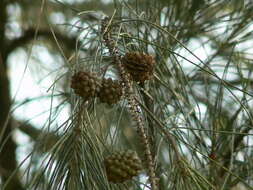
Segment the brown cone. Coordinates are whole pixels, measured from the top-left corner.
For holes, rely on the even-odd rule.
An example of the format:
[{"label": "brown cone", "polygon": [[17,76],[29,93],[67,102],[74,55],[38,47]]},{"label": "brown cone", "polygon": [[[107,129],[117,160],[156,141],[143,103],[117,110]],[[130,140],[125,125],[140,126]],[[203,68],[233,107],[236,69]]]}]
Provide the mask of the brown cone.
[{"label": "brown cone", "polygon": [[153,57],[147,54],[138,52],[129,52],[125,54],[125,55],[122,59],[123,64],[132,77],[134,81],[139,82],[145,82],[143,81],[148,80],[153,76],[154,64],[155,66],[155,61]]},{"label": "brown cone", "polygon": [[104,162],[106,170],[108,181],[115,183],[122,183],[128,180],[132,179],[132,177],[137,176],[138,176],[142,169],[141,162],[137,155],[135,151],[127,150],[129,151],[117,152],[105,158]]},{"label": "brown cone", "polygon": [[102,86],[99,93],[99,97],[102,103],[108,103],[109,105],[117,103],[120,99],[122,95],[122,89],[118,81],[114,81],[110,78],[106,79],[103,79]]},{"label": "brown cone", "polygon": [[93,73],[80,71],[78,72],[72,76],[71,83],[71,87],[77,95],[78,95],[87,100],[92,97],[96,97],[99,91],[99,82],[98,78],[95,77]]}]

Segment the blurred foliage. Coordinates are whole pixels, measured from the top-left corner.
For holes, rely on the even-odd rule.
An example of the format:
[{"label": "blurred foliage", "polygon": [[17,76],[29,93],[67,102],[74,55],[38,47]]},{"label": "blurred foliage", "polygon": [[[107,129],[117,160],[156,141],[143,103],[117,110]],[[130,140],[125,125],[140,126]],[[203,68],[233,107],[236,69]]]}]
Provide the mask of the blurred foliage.
[{"label": "blurred foliage", "polygon": [[[133,51],[145,52],[154,56],[156,61],[154,77],[144,84],[133,83],[134,91],[145,122],[145,129],[148,135],[155,163],[156,174],[159,179],[159,189],[202,189],[226,189],[242,188],[253,189],[252,172],[253,167],[252,110],[252,35],[253,3],[249,0],[211,0],[143,0],[127,1],[123,0],[105,1],[94,0],[90,1],[75,0],[69,1],[45,0],[37,1],[19,0],[1,1],[1,10],[7,10],[7,20],[0,20],[0,26],[5,26],[6,48],[1,48],[1,54],[7,57],[18,54],[17,50],[23,47],[29,60],[37,64],[23,63],[35,74],[38,80],[46,79],[52,84],[47,87],[47,94],[37,98],[29,98],[20,103],[14,101],[11,113],[18,107],[25,106],[42,98],[49,100],[48,111],[49,118],[40,126],[31,126],[32,118],[27,118],[26,122],[18,121],[13,123],[13,127],[28,135],[33,143],[29,153],[25,159],[28,163],[23,162],[11,173],[20,175],[9,175],[9,180],[0,180],[3,189],[14,190],[9,184],[19,179],[24,189],[97,189],[150,189],[145,168],[140,176],[121,184],[112,184],[107,181],[103,160],[105,156],[119,150],[133,149],[144,160],[145,155],[133,119],[129,113],[129,109],[125,96],[118,105],[109,106],[96,99],[85,102],[70,89],[70,77],[78,70],[94,71],[100,79],[109,77],[120,79],[117,66],[104,43],[101,31],[101,21],[106,15],[111,18],[111,38],[116,41],[120,56]],[[48,64],[47,60],[37,56],[40,52],[33,51],[37,47],[43,47],[43,53],[53,58],[53,63]],[[58,119],[67,110],[68,118]],[[0,166],[0,176],[4,175]],[[14,121],[19,119],[12,115]],[[6,58],[6,65],[10,64]]]}]

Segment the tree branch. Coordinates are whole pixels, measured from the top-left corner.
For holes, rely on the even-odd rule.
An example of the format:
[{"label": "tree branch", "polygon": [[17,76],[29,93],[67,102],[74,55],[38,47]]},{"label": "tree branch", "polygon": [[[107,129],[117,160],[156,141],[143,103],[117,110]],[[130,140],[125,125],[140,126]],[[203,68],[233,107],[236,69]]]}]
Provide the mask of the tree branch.
[{"label": "tree branch", "polygon": [[[247,134],[249,134],[250,130],[251,130],[253,129],[249,126],[242,130],[242,135],[240,135],[236,136],[234,142],[233,147],[233,151],[234,149],[236,153],[237,152],[237,148],[243,143],[243,138],[248,135],[244,135]],[[226,168],[228,168],[232,158],[232,154],[234,153],[229,147],[225,152],[223,156],[222,155],[223,166]],[[220,177],[223,177],[226,172],[227,174],[227,171],[222,168],[221,167],[219,174]]]},{"label": "tree branch", "polygon": [[39,142],[40,144],[38,148],[38,150],[42,153],[48,152],[52,147],[59,139],[59,136],[52,132],[47,132],[43,130],[37,128],[31,124],[25,121],[22,121],[14,120],[14,126],[27,135],[36,142],[36,141],[40,141],[38,140],[43,139],[43,142],[42,140]]},{"label": "tree branch", "polygon": [[[24,31],[22,36],[19,37],[13,40],[11,40],[7,46],[6,50],[5,55],[11,55],[9,54],[17,48],[20,47],[27,45],[30,42],[39,38],[44,39],[52,43],[57,41],[60,45],[63,45],[69,49],[73,49],[73,51],[76,47],[76,38],[74,37],[69,37],[59,32],[54,32],[54,34],[49,30],[41,29],[37,31],[33,28],[31,28],[29,29]],[[55,39],[54,37],[55,35]]]},{"label": "tree branch", "polygon": [[8,183],[5,187],[6,190],[14,190],[16,189],[23,190],[23,188],[20,181],[19,180],[18,173],[13,174],[12,176],[12,172],[14,172],[17,167],[16,157],[15,154],[16,148],[16,144],[12,138],[11,133],[12,135],[12,126],[11,121],[9,118],[10,109],[11,105],[10,93],[8,76],[7,75],[7,70],[4,63],[0,52],[0,103],[1,107],[0,120],[0,175],[3,183],[7,183],[8,180]]},{"label": "tree branch", "polygon": [[[215,84],[220,85],[221,83],[221,81],[213,78],[209,76],[199,75],[197,76],[195,76],[189,79],[189,81],[194,82],[192,81],[197,82],[197,81],[201,82],[199,84],[203,83],[202,84],[204,85],[204,83],[207,79],[208,76],[208,82],[212,84]],[[238,79],[228,80],[223,80],[230,84],[236,86],[236,85],[249,84],[247,85],[252,86],[253,84],[253,79],[249,78],[236,78]],[[231,86],[226,86],[229,87]]]}]

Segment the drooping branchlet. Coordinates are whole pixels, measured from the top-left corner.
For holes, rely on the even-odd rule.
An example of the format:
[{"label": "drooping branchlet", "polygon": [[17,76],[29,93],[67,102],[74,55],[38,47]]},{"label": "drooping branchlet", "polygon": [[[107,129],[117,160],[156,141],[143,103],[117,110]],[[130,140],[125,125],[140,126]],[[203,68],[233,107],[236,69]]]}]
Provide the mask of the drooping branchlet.
[{"label": "drooping branchlet", "polygon": [[[155,175],[154,161],[152,155],[151,156],[150,145],[147,136],[144,129],[144,121],[143,121],[141,112],[139,112],[139,107],[138,103],[135,99],[135,93],[134,93],[130,76],[130,72],[127,71],[126,67],[123,66],[122,59],[119,53],[118,49],[115,45],[114,41],[111,37],[109,28],[110,28],[110,21],[108,17],[102,20],[102,33],[105,44],[109,50],[110,54],[111,55],[113,59],[115,64],[118,66],[118,70],[122,81],[121,82],[126,99],[128,100],[129,108],[130,113],[134,121],[138,121],[136,123],[137,131],[140,137],[142,143],[144,147],[144,153],[146,156],[146,162],[148,167],[148,171],[149,179],[151,183],[151,189],[153,190],[157,190],[158,188],[157,179]],[[145,74],[146,76],[140,79],[145,82],[146,78],[150,78],[149,74]],[[150,68],[149,68],[145,70],[150,70]]]}]

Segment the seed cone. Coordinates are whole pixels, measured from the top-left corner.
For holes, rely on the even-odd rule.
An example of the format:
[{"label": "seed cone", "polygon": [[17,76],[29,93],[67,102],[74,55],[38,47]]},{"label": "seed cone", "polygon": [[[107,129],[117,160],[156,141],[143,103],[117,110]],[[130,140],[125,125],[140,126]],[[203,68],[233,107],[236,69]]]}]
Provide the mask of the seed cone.
[{"label": "seed cone", "polygon": [[122,183],[128,180],[133,179],[131,178],[140,174],[142,168],[141,163],[141,162],[137,155],[135,151],[127,150],[129,151],[118,152],[114,153],[111,155],[105,158],[104,162],[106,170],[107,176],[109,182],[118,183]]},{"label": "seed cone", "polygon": [[99,91],[99,82],[98,78],[95,77],[93,73],[80,71],[78,72],[72,76],[71,83],[71,88],[74,89],[75,94],[79,95],[80,96],[86,100],[90,99],[88,98],[96,97]]},{"label": "seed cone", "polygon": [[104,103],[108,103],[109,105],[117,103],[120,99],[122,95],[122,88],[119,82],[118,81],[114,81],[110,78],[106,79],[103,79],[102,86],[100,89],[99,95],[100,101]]},{"label": "seed cone", "polygon": [[153,76],[154,64],[155,66],[155,61],[153,57],[147,54],[138,52],[129,52],[125,54],[126,55],[122,58],[122,62],[126,69],[130,74],[131,75],[133,80],[137,82],[145,82],[143,81],[148,80]]}]

